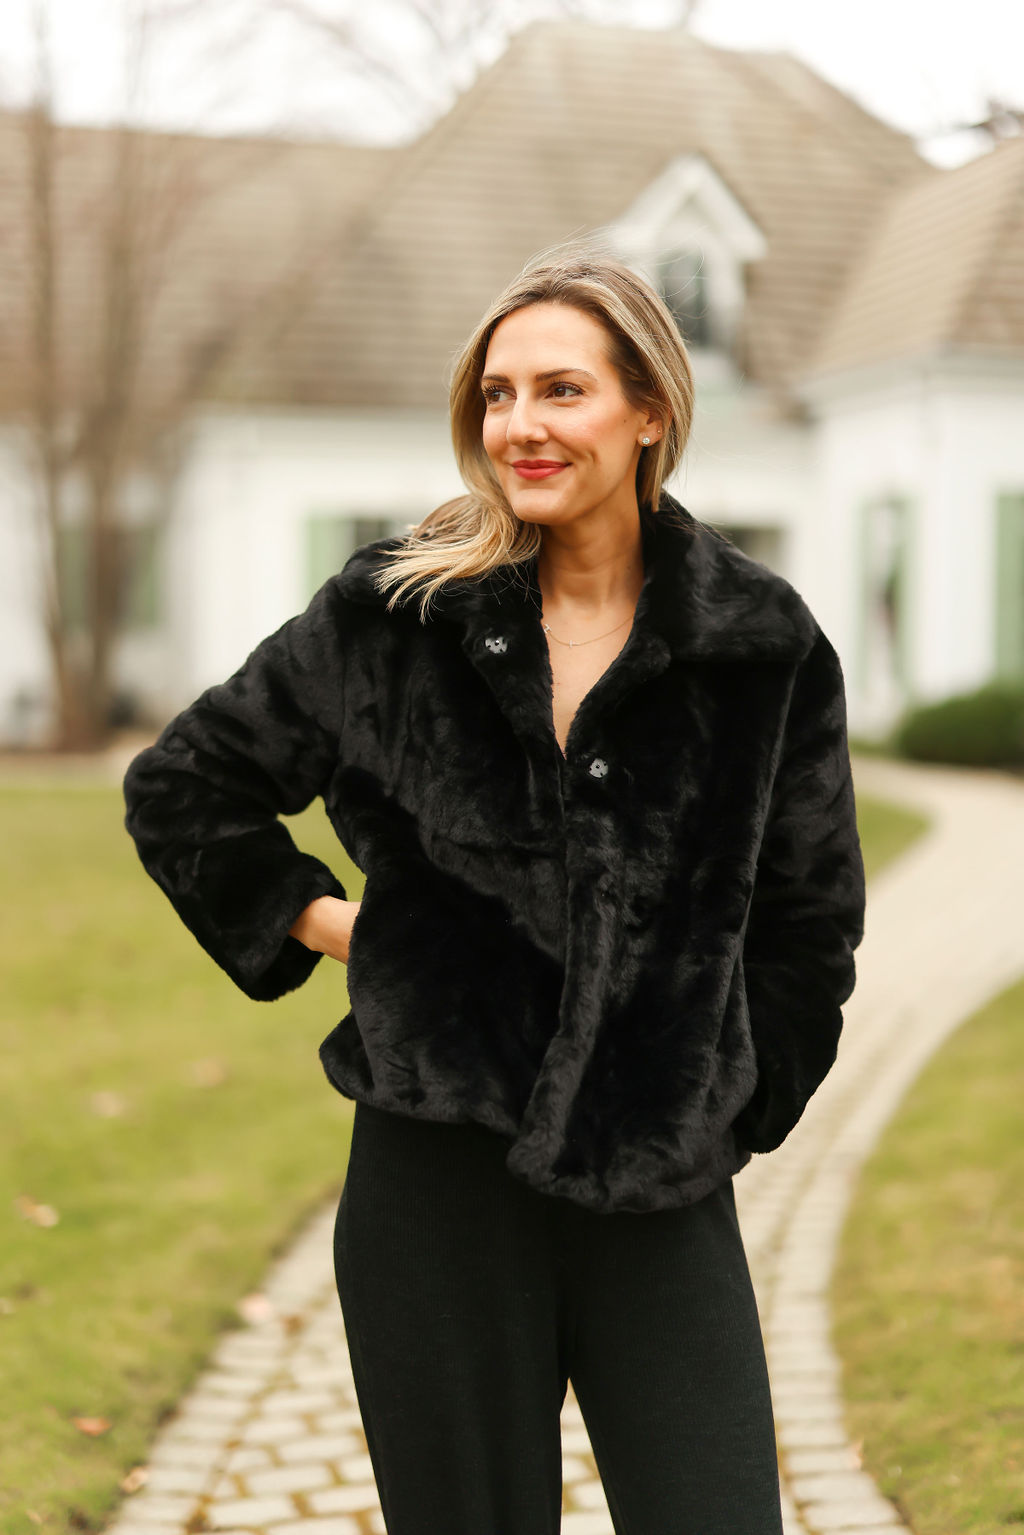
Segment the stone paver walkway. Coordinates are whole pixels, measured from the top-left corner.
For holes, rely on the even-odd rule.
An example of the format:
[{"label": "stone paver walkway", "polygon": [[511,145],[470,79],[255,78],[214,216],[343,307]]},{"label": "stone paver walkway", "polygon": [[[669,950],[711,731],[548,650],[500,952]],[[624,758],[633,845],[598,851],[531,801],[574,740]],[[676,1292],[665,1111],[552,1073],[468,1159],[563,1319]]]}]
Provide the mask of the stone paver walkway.
[{"label": "stone paver walkway", "polygon": [[[836,1242],[860,1166],[924,1062],[959,1022],[1024,971],[1024,931],[1018,908],[1019,869],[1024,865],[1024,781],[862,759],[854,767],[858,789],[922,808],[934,817],[932,828],[906,855],[872,881],[867,928],[837,1063],[782,1148],[752,1161],[736,1179],[737,1201],[768,1350],[783,1479],[787,1535],[896,1535],[907,1528],[864,1471],[847,1439],[826,1301]],[[360,1423],[331,1266],[333,1207],[320,1213],[266,1279],[264,1315],[222,1339],[205,1373],[153,1445],[144,1486],[126,1499],[109,1535],[175,1535],[208,1530],[248,1535],[382,1535],[384,1529]],[[563,1535],[612,1535],[612,1526],[578,1407],[570,1394],[563,1413],[564,1483]]]}]

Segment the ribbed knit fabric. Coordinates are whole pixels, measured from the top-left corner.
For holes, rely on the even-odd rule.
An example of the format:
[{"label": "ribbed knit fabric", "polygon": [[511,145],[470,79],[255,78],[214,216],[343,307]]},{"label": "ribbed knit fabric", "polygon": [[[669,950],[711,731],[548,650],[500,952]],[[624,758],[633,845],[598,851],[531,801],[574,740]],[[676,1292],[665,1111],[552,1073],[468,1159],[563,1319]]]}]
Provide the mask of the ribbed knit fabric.
[{"label": "ribbed knit fabric", "polygon": [[438,1124],[399,1116],[358,1103],[351,1155],[335,1229],[335,1265],[356,1387],[388,1535],[559,1535],[561,1497],[560,1409],[571,1377],[589,1434],[618,1535],[783,1535],[776,1444],[764,1345],[730,1178],[692,1205],[666,1212],[600,1214],[518,1183],[503,1165],[510,1142],[479,1126]]}]

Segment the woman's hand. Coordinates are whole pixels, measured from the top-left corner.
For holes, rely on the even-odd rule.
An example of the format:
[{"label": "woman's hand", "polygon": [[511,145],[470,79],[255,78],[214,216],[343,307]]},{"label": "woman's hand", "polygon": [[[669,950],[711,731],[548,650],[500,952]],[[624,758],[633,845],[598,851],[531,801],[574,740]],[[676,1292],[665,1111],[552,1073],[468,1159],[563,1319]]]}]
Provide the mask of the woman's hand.
[{"label": "woman's hand", "polygon": [[361,903],[324,895],[316,899],[307,906],[289,929],[290,934],[312,950],[343,962],[348,962],[350,939],[353,925]]}]

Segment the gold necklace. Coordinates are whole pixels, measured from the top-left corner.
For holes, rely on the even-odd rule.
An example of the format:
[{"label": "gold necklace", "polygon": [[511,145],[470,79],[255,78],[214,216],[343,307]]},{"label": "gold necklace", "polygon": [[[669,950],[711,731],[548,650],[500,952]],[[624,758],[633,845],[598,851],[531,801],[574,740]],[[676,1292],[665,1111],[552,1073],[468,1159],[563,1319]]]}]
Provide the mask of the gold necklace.
[{"label": "gold necklace", "polygon": [[632,621],[632,614],[611,630],[603,634],[584,641],[562,640],[555,636],[547,623],[542,620],[542,628],[557,642],[570,647],[584,645],[595,642],[614,633],[626,623]]}]

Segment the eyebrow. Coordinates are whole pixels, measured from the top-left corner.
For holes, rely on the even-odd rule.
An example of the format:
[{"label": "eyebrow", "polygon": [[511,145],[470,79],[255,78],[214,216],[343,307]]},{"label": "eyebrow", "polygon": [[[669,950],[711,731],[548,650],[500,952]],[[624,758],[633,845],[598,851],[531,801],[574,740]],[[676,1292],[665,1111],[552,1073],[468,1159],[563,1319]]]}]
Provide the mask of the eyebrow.
[{"label": "eyebrow", "polygon": [[[534,382],[544,382],[556,377],[574,374],[584,377],[596,384],[598,381],[594,375],[583,368],[558,368],[539,373],[534,376]],[[489,382],[506,384],[511,381],[503,374],[492,373],[482,376],[481,385]]]}]

